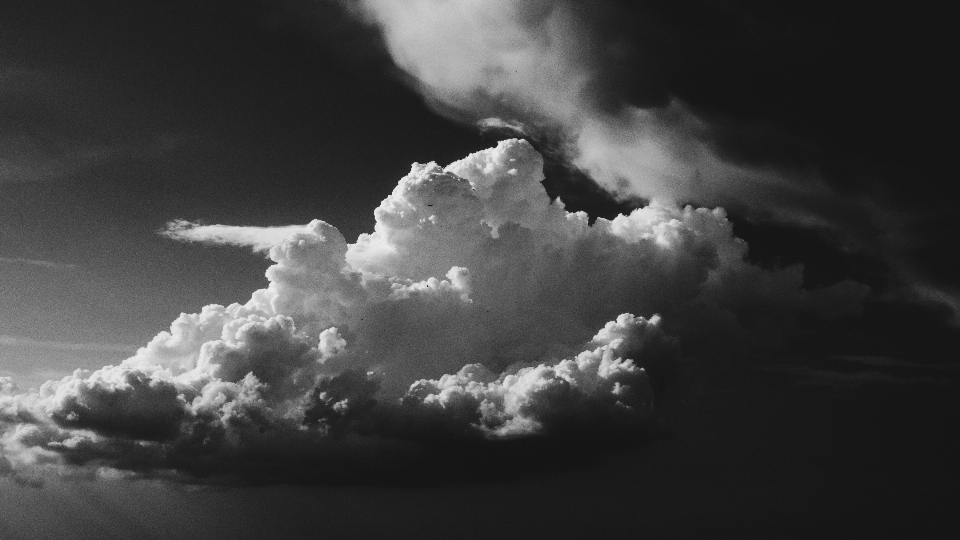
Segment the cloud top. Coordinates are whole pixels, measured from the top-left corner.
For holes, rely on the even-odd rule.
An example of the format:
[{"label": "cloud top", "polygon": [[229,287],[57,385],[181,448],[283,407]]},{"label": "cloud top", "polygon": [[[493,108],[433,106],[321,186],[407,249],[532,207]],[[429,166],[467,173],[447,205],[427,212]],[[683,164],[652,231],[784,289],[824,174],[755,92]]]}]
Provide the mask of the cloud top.
[{"label": "cloud top", "polygon": [[[690,204],[722,208],[752,220],[825,230],[846,247],[876,249],[885,231],[893,237],[900,225],[889,219],[898,209],[883,208],[869,197],[840,193],[813,160],[799,157],[788,163],[770,159],[743,159],[733,141],[739,138],[772,141],[787,138],[785,134],[755,122],[706,116],[673,95],[651,66],[650,57],[679,47],[657,27],[657,8],[635,9],[607,0],[586,3],[567,0],[340,0],[378,30],[395,65],[408,76],[409,82],[437,112],[460,122],[539,139],[570,169],[579,170],[622,201],[655,200],[667,205]],[[650,21],[638,20],[649,10]],[[709,47],[696,41],[690,47]]]}]

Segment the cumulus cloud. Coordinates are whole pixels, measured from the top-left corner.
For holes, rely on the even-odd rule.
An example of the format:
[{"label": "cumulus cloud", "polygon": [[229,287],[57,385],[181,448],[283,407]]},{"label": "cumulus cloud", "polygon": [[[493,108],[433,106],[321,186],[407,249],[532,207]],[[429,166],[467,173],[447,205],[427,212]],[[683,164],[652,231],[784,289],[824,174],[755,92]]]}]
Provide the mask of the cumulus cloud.
[{"label": "cumulus cloud", "polygon": [[[657,390],[673,373],[681,353],[726,356],[775,349],[806,333],[805,319],[830,320],[856,313],[868,289],[850,281],[817,290],[803,289],[800,267],[765,270],[745,262],[746,244],[735,237],[723,210],[655,203],[609,220],[570,212],[543,192],[543,160],[527,141],[509,140],[448,165],[416,164],[375,210],[376,227],[350,245],[334,226],[321,221],[290,229],[266,251],[274,264],[265,272],[269,283],[243,304],[205,306],[198,314],[184,314],[123,363],[46,382],[37,391],[23,392],[6,379],[0,380],[0,469],[25,478],[37,471],[112,471],[193,481],[322,481],[383,474],[394,464],[414,461],[444,448],[448,457],[552,436],[594,440],[595,434],[640,434],[649,428]],[[229,228],[229,234],[190,226],[182,239],[262,246],[276,230]]]},{"label": "cumulus cloud", "polygon": [[672,361],[677,351],[676,342],[664,336],[659,326],[660,318],[656,315],[650,320],[624,313],[606,326],[588,344],[598,346],[552,365],[542,363],[497,375],[481,364],[468,364],[453,375],[445,375],[436,381],[423,379],[413,383],[402,401],[405,405],[429,410],[496,438],[520,436],[547,431],[569,423],[588,425],[597,422],[622,422],[625,426],[648,417],[653,407],[653,396],[645,369],[626,356],[656,363],[661,355]]}]

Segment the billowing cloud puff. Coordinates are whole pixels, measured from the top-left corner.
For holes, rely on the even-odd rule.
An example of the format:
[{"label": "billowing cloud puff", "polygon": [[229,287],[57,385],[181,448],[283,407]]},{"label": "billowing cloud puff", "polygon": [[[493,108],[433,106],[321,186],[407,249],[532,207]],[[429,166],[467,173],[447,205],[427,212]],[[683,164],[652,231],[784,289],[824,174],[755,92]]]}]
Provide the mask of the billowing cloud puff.
[{"label": "billowing cloud puff", "polygon": [[540,364],[508,371],[498,376],[480,363],[467,365],[453,375],[445,375],[437,380],[421,380],[414,383],[402,401],[405,405],[429,410],[496,438],[528,435],[577,424],[584,426],[599,422],[622,422],[626,425],[649,417],[653,404],[653,395],[645,370],[627,356],[652,363],[662,359],[672,360],[676,352],[676,342],[665,337],[659,326],[659,316],[649,320],[625,314],[606,325],[589,343],[598,347],[553,364]]},{"label": "billowing cloud puff", "polygon": [[[829,319],[856,312],[867,289],[849,282],[818,290],[802,289],[800,268],[765,270],[745,263],[746,244],[735,237],[723,211],[655,203],[608,221],[570,212],[542,192],[542,159],[527,142],[510,140],[444,167],[417,164],[376,210],[376,227],[350,245],[332,225],[317,221],[296,229],[269,249],[268,285],[244,304],[207,306],[198,314],[184,314],[122,364],[74,374],[27,392],[0,378],[0,473],[23,477],[39,470],[95,470],[166,476],[191,481],[328,479],[337,471],[373,470],[371,464],[414,458],[454,443],[458,449],[554,436],[574,437],[585,432],[636,433],[645,430],[656,404],[656,389],[669,379],[681,351],[727,355],[774,348],[803,330],[803,318]],[[223,242],[238,244],[241,233]]]}]

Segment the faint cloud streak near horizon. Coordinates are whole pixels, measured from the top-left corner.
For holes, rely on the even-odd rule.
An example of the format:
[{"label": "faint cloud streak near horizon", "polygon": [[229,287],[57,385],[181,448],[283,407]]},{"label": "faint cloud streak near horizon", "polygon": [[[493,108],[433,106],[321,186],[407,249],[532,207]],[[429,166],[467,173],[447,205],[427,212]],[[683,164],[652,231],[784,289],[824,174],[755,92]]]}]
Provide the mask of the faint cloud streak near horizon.
[{"label": "faint cloud streak near horizon", "polygon": [[116,352],[125,352],[132,353],[136,351],[139,347],[131,345],[100,343],[78,343],[47,340],[40,340],[19,336],[15,336],[0,334],[0,346],[11,347],[25,347],[45,349],[54,349],[64,351],[93,351]]},{"label": "faint cloud streak near horizon", "polygon": [[73,264],[37,259],[33,259],[17,257],[0,257],[0,264],[25,265],[51,269],[72,269],[78,267]]}]

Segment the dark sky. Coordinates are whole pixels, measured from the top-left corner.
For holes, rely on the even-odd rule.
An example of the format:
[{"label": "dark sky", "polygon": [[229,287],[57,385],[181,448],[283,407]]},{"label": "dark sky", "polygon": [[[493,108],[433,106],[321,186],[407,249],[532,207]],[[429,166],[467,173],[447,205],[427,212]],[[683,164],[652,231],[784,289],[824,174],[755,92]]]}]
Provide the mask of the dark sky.
[{"label": "dark sky", "polygon": [[[240,249],[176,243],[157,234],[170,219],[259,226],[302,224],[318,218],[337,226],[349,242],[373,226],[373,210],[414,162],[448,163],[493,144],[498,136],[436,114],[393,64],[376,30],[354,20],[336,2],[227,0],[149,2],[44,0],[0,0],[0,376],[12,376],[29,385],[122,360],[178,316],[212,303],[244,302],[264,281],[267,259]],[[958,449],[945,411],[956,410],[956,372],[840,363],[776,372],[750,370],[718,375],[707,369],[676,391],[664,420],[672,434],[644,449],[597,458],[599,463],[508,481],[418,489],[277,487],[192,493],[144,483],[53,484],[37,491],[0,478],[0,536],[19,537],[109,537],[124,527],[139,527],[144,538],[255,537],[278,529],[286,537],[313,537],[329,529],[337,537],[403,537],[420,526],[424,538],[459,530],[467,537],[513,530],[519,533],[593,531],[602,537],[648,530],[655,536],[798,530],[819,533],[878,531],[890,527],[923,537],[927,527],[956,526],[946,518],[957,498],[949,449]],[[736,233],[749,242],[751,259],[765,266],[803,262],[810,287],[854,279],[874,288],[863,316],[827,333],[834,353],[891,356],[926,365],[956,361],[956,315],[947,304],[902,294],[905,282],[927,283],[957,295],[956,236],[949,141],[954,120],[944,14],[922,2],[890,7],[859,2],[647,1],[582,9],[593,30],[619,47],[600,95],[647,107],[677,96],[712,125],[716,152],[732,162],[784,170],[816,168],[838,194],[881,208],[897,227],[873,230],[853,244],[826,232],[733,213]],[[638,203],[615,201],[557,155],[547,153],[547,187],[574,208],[609,217]],[[70,510],[50,522],[44,519],[64,506]],[[550,151],[546,134],[533,143]]]},{"label": "dark sky", "polygon": [[[241,225],[282,225],[320,218],[336,225],[350,241],[373,224],[371,210],[413,161],[449,162],[490,143],[473,128],[448,122],[431,113],[403,83],[372,29],[355,22],[328,2],[205,1],[143,6],[122,2],[6,2],[0,45],[2,62],[3,212],[0,234],[2,257],[76,265],[60,271],[6,261],[1,270],[18,289],[4,291],[4,304],[30,307],[2,319],[0,333],[45,340],[136,345],[182,311],[192,311],[207,303],[241,300],[259,281],[262,266],[245,254],[170,244],[153,233],[172,218]],[[928,13],[866,10],[855,4],[723,2],[630,2],[591,17],[602,34],[629,44],[609,91],[641,106],[677,95],[716,125],[717,149],[729,159],[763,165],[818,167],[838,192],[871,199],[904,223],[894,256],[921,276],[950,289],[957,287],[950,248],[956,227],[947,212],[954,201],[944,192],[946,141],[937,125],[945,121],[941,35]],[[805,264],[811,284],[828,284],[850,276],[880,289],[890,278],[876,246],[866,246],[864,254],[820,240],[823,234],[744,223],[737,225],[758,261]],[[576,172],[557,170],[547,181],[572,204],[609,215],[630,206],[607,206],[596,192],[580,197],[562,181]],[[220,279],[225,267],[233,278]]]},{"label": "dark sky", "polygon": [[[207,303],[242,301],[261,284],[266,263],[258,257],[232,251],[177,245],[154,234],[173,218],[242,225],[282,225],[320,218],[336,224],[350,240],[372,226],[372,210],[414,160],[450,162],[483,145],[475,130],[461,128],[430,114],[417,97],[385,72],[384,58],[364,52],[369,38],[352,34],[359,26],[326,13],[304,18],[255,2],[204,2],[137,5],[124,2],[5,2],[0,51],[2,60],[3,170],[0,239],[3,259],[39,260],[73,266],[55,269],[8,260],[1,264],[4,286],[0,334],[50,341],[139,345],[183,311],[194,312]],[[322,34],[328,24],[336,35]]]},{"label": "dark sky", "polygon": [[[909,9],[899,6],[868,6],[861,2],[707,2],[689,0],[678,2],[630,2],[637,15],[623,22],[638,35],[654,34],[640,40],[653,67],[643,73],[653,73],[661,88],[688,101],[718,125],[717,147],[727,158],[744,162],[792,167],[816,166],[839,195],[863,197],[890,211],[892,219],[903,220],[904,247],[896,254],[924,277],[955,288],[957,269],[948,249],[958,230],[949,215],[955,199],[944,192],[945,180],[951,173],[948,144],[941,127],[957,117],[948,97],[947,34],[935,7],[923,2]],[[635,95],[650,91],[648,81]],[[811,254],[815,265],[823,259]]]}]

